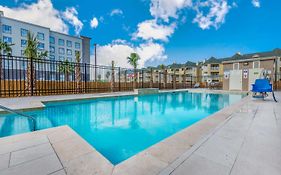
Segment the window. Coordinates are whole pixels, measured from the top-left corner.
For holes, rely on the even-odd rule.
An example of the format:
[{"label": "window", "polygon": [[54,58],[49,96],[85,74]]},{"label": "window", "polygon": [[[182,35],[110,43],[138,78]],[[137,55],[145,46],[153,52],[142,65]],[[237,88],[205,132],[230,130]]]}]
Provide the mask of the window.
[{"label": "window", "polygon": [[51,44],[55,44],[55,38],[51,36],[49,37],[49,41]]},{"label": "window", "polygon": [[44,38],[44,33],[42,33],[38,32],[37,34],[37,38],[38,40],[42,40],[43,42]]},{"label": "window", "polygon": [[59,56],[59,61],[64,61],[65,59],[65,57],[61,56]]},{"label": "window", "polygon": [[37,48],[38,47],[39,50],[44,50],[45,46],[44,48],[44,43],[40,43],[39,41]]},{"label": "window", "polygon": [[54,46],[50,46],[50,53],[55,53],[55,47]]},{"label": "window", "polygon": [[63,48],[59,48],[59,54],[65,54],[65,49]]},{"label": "window", "polygon": [[8,25],[3,24],[2,27],[2,29],[3,33],[10,34],[12,33],[12,27]]},{"label": "window", "polygon": [[72,47],[72,42],[71,41],[67,41],[67,47]]},{"label": "window", "polygon": [[72,55],[72,50],[71,49],[67,49],[67,55]]},{"label": "window", "polygon": [[29,30],[23,29],[21,27],[21,36],[23,37],[27,37],[28,31]]},{"label": "window", "polygon": [[21,47],[26,47],[27,43],[27,40],[22,39],[21,42]]},{"label": "window", "polygon": [[254,61],[253,64],[253,69],[258,68],[260,68],[260,61]]},{"label": "window", "polygon": [[[50,66],[51,71],[54,71],[55,69],[55,64],[53,63],[51,63]],[[53,55],[51,55],[49,56],[50,60],[54,62],[55,60],[55,56]]]},{"label": "window", "polygon": [[63,39],[59,39],[58,41],[58,45],[63,46],[65,45],[65,41]]},{"label": "window", "polygon": [[75,48],[78,49],[80,49],[80,43],[76,42],[75,44]]},{"label": "window", "polygon": [[3,36],[3,42],[10,44],[12,44],[12,38],[11,37]]},{"label": "window", "polygon": [[234,63],[233,66],[233,70],[239,70],[239,63]]}]

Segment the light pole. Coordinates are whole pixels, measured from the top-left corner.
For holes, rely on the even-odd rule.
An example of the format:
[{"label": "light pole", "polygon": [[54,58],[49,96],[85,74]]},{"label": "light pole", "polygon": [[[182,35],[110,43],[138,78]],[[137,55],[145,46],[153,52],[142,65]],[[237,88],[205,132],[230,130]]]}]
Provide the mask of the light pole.
[{"label": "light pole", "polygon": [[97,45],[95,42],[94,44],[95,56],[94,57],[95,61],[94,62],[95,68],[94,66],[95,77],[95,81],[97,81],[97,49],[96,51],[97,47]]}]

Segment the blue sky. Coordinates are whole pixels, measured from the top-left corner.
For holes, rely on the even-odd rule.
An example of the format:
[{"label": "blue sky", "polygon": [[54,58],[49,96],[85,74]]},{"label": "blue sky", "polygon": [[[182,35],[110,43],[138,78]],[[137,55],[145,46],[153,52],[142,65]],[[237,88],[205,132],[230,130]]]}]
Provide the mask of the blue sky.
[{"label": "blue sky", "polygon": [[[53,29],[62,32],[74,35],[79,34],[88,36],[92,38],[92,43],[98,43],[98,56],[100,64],[109,64],[112,59],[116,61],[120,66],[128,66],[126,62],[126,55],[133,51],[138,52],[142,59],[139,66],[155,65],[162,63],[167,64],[175,62],[182,63],[188,60],[193,61],[197,61],[214,56],[219,58],[233,55],[237,52],[246,53],[272,50],[281,47],[281,25],[280,21],[281,13],[279,9],[281,6],[281,1],[277,0],[175,0],[124,0],[120,1],[114,0],[27,0],[2,0],[0,3],[0,10],[3,10],[7,16],[12,16],[29,22],[40,23]],[[46,16],[51,20],[45,20]],[[93,19],[93,26],[90,25]]]}]

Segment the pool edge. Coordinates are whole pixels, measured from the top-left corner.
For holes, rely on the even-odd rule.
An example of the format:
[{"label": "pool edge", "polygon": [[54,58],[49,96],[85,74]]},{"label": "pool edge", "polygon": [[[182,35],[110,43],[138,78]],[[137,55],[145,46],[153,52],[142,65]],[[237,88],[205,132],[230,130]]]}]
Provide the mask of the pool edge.
[{"label": "pool edge", "polygon": [[[63,126],[37,131],[35,132],[0,138],[0,144],[5,140],[25,138],[27,135],[42,134],[47,136],[58,156],[63,163],[63,165],[67,172],[71,171],[73,174],[73,171],[77,173],[82,171],[86,168],[93,167],[97,168],[100,174],[129,174],[136,171],[144,173],[150,171],[150,174],[157,174],[161,172],[171,165],[171,163],[178,159],[183,154],[190,149],[201,139],[226,120],[246,102],[251,98],[248,96],[233,104],[224,108],[223,109],[188,127],[178,132],[151,146],[139,153],[116,165],[111,164],[108,159],[107,159],[73,130],[67,126]],[[63,150],[68,150],[70,149],[63,146],[69,145],[71,139],[75,139],[78,141],[73,143],[76,144],[75,148],[77,148],[76,153],[71,151],[67,153]],[[86,154],[81,154],[80,150],[88,150]],[[73,160],[66,160],[65,157],[73,157]],[[63,127],[65,131],[59,130]],[[75,155],[78,151],[79,155]],[[85,162],[82,164],[78,162]]]}]

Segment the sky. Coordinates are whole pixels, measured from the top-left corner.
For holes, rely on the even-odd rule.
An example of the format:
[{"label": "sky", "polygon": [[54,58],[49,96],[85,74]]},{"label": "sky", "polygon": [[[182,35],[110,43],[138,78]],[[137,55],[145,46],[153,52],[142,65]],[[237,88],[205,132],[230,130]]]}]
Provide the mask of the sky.
[{"label": "sky", "polygon": [[241,54],[265,51],[270,51],[276,48],[281,48],[281,24],[280,20],[281,16],[281,0],[1,0],[0,5],[0,9],[6,16],[32,23],[42,25],[56,31],[73,35],[81,35],[91,37],[91,62],[94,58],[94,52],[93,45],[97,42],[97,60],[98,64],[109,65],[113,59],[117,65],[123,67],[130,67],[126,59],[130,53],[135,52],[140,55],[139,67],[152,66],[161,64],[182,63],[189,61],[197,62],[212,57],[222,58],[231,56],[238,52],[243,53]]}]

